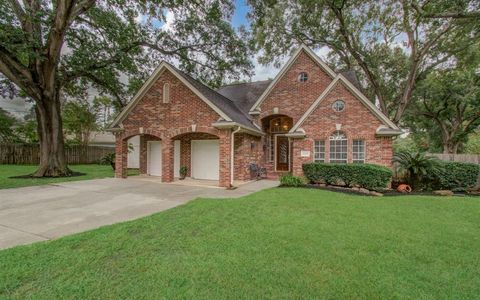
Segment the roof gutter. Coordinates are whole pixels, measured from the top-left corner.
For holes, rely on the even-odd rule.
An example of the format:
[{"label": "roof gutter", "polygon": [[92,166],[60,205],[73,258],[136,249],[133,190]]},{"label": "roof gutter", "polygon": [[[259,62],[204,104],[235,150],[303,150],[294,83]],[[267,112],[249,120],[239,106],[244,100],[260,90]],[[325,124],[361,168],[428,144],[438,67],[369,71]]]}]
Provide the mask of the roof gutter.
[{"label": "roof gutter", "polygon": [[233,129],[234,127],[238,127],[241,129],[237,132],[243,132],[256,136],[262,136],[266,134],[262,132],[262,131],[247,127],[244,126],[236,122],[222,121],[218,122],[212,123],[212,126],[218,129]]}]

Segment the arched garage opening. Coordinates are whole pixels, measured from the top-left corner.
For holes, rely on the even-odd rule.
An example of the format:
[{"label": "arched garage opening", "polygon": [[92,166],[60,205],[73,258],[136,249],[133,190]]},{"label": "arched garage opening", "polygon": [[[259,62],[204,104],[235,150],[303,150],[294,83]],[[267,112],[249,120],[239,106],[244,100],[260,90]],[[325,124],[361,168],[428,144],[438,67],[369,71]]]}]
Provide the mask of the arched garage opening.
[{"label": "arched garage opening", "polygon": [[121,140],[120,146],[117,142],[116,155],[116,171],[117,177],[127,177],[127,168],[131,169],[138,168],[141,175],[162,176],[162,139],[156,136],[149,134],[131,134],[129,135],[125,135]]},{"label": "arched garage opening", "polygon": [[175,136],[172,138],[174,145],[174,177],[178,178],[180,175],[180,168],[186,167],[187,171],[186,177],[202,180],[219,180],[220,172],[220,154],[219,137],[210,133],[198,132],[191,132]]}]

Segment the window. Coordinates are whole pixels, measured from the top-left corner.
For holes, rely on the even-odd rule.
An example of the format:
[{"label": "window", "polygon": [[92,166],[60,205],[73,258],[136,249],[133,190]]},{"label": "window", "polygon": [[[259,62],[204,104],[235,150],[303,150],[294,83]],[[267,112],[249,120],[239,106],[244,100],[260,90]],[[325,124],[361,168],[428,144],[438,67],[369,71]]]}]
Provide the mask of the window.
[{"label": "window", "polygon": [[342,131],[336,131],[329,137],[330,143],[330,154],[329,158],[331,163],[347,163],[347,139],[345,135]]},{"label": "window", "polygon": [[163,87],[163,103],[169,103],[170,101],[170,85],[167,83],[165,83]]},{"label": "window", "polygon": [[298,77],[298,81],[301,82],[306,82],[308,79],[308,74],[306,72],[302,72],[300,73],[299,73]]},{"label": "window", "polygon": [[316,140],[314,146],[314,162],[325,162],[325,141],[323,140]]},{"label": "window", "polygon": [[353,163],[365,163],[365,144],[364,140],[353,140],[353,152],[352,150],[353,158]]},{"label": "window", "polygon": [[332,107],[335,112],[340,112],[344,110],[345,108],[345,102],[342,100],[337,100],[333,103]]},{"label": "window", "polygon": [[273,133],[281,133],[288,132],[291,128],[293,124],[293,123],[292,119],[288,117],[279,117],[272,119],[270,122],[270,132]]},{"label": "window", "polygon": [[266,138],[267,152],[267,161],[270,162],[274,161],[274,151],[275,153],[274,144],[274,137],[270,135],[269,134]]}]

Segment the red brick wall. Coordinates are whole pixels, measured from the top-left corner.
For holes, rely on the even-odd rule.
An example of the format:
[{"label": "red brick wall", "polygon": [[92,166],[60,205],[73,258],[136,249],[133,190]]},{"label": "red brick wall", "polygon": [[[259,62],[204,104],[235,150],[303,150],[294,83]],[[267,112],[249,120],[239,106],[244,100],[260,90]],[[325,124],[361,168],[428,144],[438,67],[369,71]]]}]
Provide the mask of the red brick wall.
[{"label": "red brick wall", "polygon": [[[127,172],[120,170],[127,167],[123,161],[123,154],[124,149],[122,141],[134,135],[141,134],[141,127],[144,134],[153,136],[162,140],[162,181],[169,182],[173,180],[173,141],[180,135],[194,131],[192,125],[196,126],[196,133],[207,133],[215,136],[220,139],[220,186],[226,186],[230,185],[230,149],[226,149],[230,144],[230,130],[217,130],[210,125],[217,121],[220,117],[217,113],[169,71],[165,70],[131,111],[122,123],[123,131],[117,134],[117,161],[121,169],[117,172],[117,177],[125,177]],[[163,103],[163,87],[165,83],[170,83],[170,103]],[[182,164],[189,161],[188,155],[184,156]],[[144,157],[146,157],[146,148],[144,147]],[[228,172],[222,169],[228,166]],[[188,145],[183,142],[185,150]]]},{"label": "red brick wall", "polygon": [[[319,96],[326,87],[330,84],[333,79],[314,61],[310,57],[306,52],[302,51],[296,60],[280,79],[267,97],[260,105],[261,113],[257,118],[258,122],[265,117],[274,114],[273,109],[278,106],[279,112],[277,113],[290,116],[295,124],[308,108]],[[300,72],[306,72],[308,75],[308,80],[305,82],[298,82],[298,76]]]},{"label": "red brick wall", "polygon": [[235,134],[234,159],[234,180],[250,180],[250,171],[249,167],[251,163],[261,164],[261,160],[263,153],[263,145],[260,137],[257,137],[242,133]]},{"label": "red brick wall", "polygon": [[[348,142],[348,162],[351,163],[353,158],[352,151],[352,143],[353,139],[361,139],[365,141],[365,157],[366,163],[373,163],[390,167],[393,153],[392,146],[392,138],[388,137],[380,138],[375,136],[376,129],[383,124],[377,117],[373,115],[367,107],[339,82],[336,86],[319,105],[305,121],[300,127],[306,131],[307,138],[301,140],[297,139],[293,140],[293,170],[295,174],[301,174],[301,168],[303,163],[313,162],[314,144],[314,140],[325,140],[325,155],[327,163],[329,158],[329,136],[336,131],[336,124],[341,124],[341,130],[346,134]],[[338,99],[342,99],[346,105],[344,111],[340,112],[335,112],[332,108],[332,104]],[[300,157],[300,150],[306,150],[311,152],[310,157]]]}]

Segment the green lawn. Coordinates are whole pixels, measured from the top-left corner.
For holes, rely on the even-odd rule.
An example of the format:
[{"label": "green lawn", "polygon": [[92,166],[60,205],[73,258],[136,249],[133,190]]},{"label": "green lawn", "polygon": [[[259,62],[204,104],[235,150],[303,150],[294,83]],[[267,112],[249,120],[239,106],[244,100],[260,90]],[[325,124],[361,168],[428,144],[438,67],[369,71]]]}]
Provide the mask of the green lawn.
[{"label": "green lawn", "polygon": [[434,299],[478,299],[480,295],[480,198],[446,198],[426,196],[372,197],[350,195],[318,190],[276,188],[264,191],[239,199],[199,199],[173,209],[134,221],[114,225],[52,241],[0,251],[0,298],[86,298],[105,299],[128,298],[201,298],[205,299],[318,298],[380,299],[389,298]]},{"label": "green lawn", "polygon": [[[0,165],[0,189],[7,188],[42,185],[46,184],[63,182],[102,178],[113,177],[114,173],[111,167],[106,165],[71,165],[70,168],[74,171],[87,174],[82,176],[56,178],[44,178],[34,179],[10,178],[8,177],[26,175],[33,173],[37,168],[37,166],[29,165]],[[129,170],[129,175],[134,175],[138,174],[138,170],[133,170]]]}]

